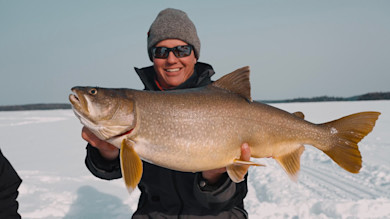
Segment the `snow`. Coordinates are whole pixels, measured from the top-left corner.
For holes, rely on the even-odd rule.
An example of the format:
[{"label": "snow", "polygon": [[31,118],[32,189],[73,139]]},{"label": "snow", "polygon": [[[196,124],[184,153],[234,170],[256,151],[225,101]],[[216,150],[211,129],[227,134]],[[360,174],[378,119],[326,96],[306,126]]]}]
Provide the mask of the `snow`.
[{"label": "snow", "polygon": [[[390,141],[389,137],[390,123],[390,101],[363,101],[357,102],[286,103],[272,105],[290,112],[303,111],[306,119],[316,123],[326,122],[353,113],[364,111],[378,111],[382,113],[373,132],[368,135],[359,145],[363,158],[363,167],[359,174],[350,174],[339,167],[322,152],[310,146],[306,147],[301,159],[301,171],[297,182],[292,182],[277,163],[271,159],[257,159],[256,162],[266,164],[266,167],[251,167],[249,178],[249,191],[244,203],[251,218],[390,218]],[[0,112],[0,130],[2,142],[0,146],[4,155],[8,158],[23,180],[18,199],[20,204],[19,213],[25,218],[128,218],[137,207],[139,193],[138,189],[129,195],[121,179],[109,181],[101,180],[91,175],[84,165],[85,149],[86,144],[81,138],[81,125],[71,110]]]}]

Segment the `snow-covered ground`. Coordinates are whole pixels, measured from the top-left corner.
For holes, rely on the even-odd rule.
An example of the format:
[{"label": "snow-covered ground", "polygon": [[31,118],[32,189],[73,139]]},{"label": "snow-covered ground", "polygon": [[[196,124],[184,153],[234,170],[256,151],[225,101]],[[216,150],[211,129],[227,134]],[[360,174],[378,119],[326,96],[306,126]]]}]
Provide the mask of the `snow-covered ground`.
[{"label": "snow-covered ground", "polygon": [[[257,162],[266,164],[268,167],[251,167],[249,179],[249,192],[245,204],[251,218],[390,218],[390,101],[363,101],[361,102],[336,102],[273,104],[279,108],[284,109],[290,112],[303,111],[307,120],[317,123],[329,121],[353,113],[364,111],[378,111],[382,113],[373,132],[360,143],[360,148],[363,158],[363,167],[359,174],[350,174],[339,167],[320,151],[308,145],[301,159],[301,172],[297,183],[292,182],[273,159],[258,159]],[[23,180],[18,200],[20,204],[19,213],[25,218],[128,218],[136,208],[139,194],[137,190],[129,195],[121,180],[106,181],[95,178],[89,173],[84,164],[85,150],[86,143],[80,137],[81,125],[71,110],[0,112],[0,133],[1,139],[0,148],[13,165]]]}]

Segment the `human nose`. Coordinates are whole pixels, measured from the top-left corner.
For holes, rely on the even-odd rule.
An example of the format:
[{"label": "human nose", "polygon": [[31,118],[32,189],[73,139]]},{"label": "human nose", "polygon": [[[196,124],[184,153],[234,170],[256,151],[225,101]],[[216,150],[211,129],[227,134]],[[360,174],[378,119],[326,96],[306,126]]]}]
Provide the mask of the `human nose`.
[{"label": "human nose", "polygon": [[178,59],[174,54],[173,51],[170,51],[167,58],[167,62],[170,63],[175,63],[179,60]]}]

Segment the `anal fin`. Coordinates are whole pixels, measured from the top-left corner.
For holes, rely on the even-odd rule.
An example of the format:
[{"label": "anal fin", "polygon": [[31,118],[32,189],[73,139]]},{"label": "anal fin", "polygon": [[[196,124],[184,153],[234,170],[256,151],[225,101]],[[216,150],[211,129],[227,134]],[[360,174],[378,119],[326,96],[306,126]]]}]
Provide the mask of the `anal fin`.
[{"label": "anal fin", "polygon": [[302,145],[301,144],[298,148],[290,153],[281,156],[275,157],[273,158],[278,161],[278,162],[289,176],[292,180],[296,182],[298,177],[298,173],[300,169],[300,158],[304,150],[304,146]]},{"label": "anal fin", "polygon": [[227,172],[230,178],[233,182],[238,183],[244,180],[245,175],[247,172],[249,167],[252,166],[264,166],[266,165],[256,163],[254,162],[235,159],[233,164],[226,167],[227,168]]},{"label": "anal fin", "polygon": [[122,142],[120,153],[120,157],[122,174],[124,180],[127,188],[130,194],[133,190],[134,190],[140,181],[142,176],[143,168],[141,159],[135,151],[133,145],[134,143],[128,140],[124,139]]}]

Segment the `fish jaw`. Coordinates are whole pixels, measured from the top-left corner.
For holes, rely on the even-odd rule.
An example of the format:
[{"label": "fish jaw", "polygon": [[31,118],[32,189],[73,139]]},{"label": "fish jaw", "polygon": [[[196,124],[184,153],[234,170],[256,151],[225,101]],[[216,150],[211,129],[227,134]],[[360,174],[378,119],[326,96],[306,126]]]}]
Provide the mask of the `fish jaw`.
[{"label": "fish jaw", "polygon": [[87,102],[84,96],[78,89],[77,91],[77,87],[74,87],[70,90],[74,93],[69,95],[69,100],[71,103],[73,110],[78,118],[80,118],[80,116],[85,117],[83,112],[88,112],[88,109]]},{"label": "fish jaw", "polygon": [[116,139],[123,139],[121,137],[131,131],[135,125],[134,107],[131,101],[123,101],[124,94],[122,94],[123,90],[117,89],[116,93],[112,94],[112,90],[108,89],[89,87],[74,87],[71,89],[74,93],[69,95],[69,101],[71,102],[73,110],[77,118],[79,118],[80,122],[99,138],[106,141],[110,140],[116,143],[115,145],[120,149],[121,143],[117,143]]}]

